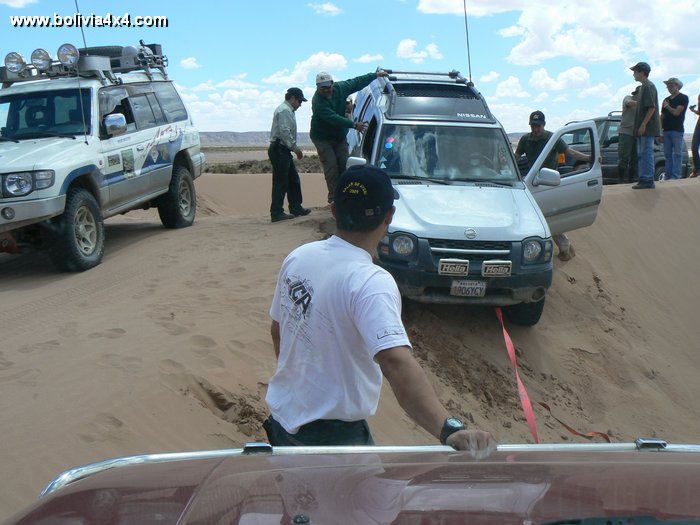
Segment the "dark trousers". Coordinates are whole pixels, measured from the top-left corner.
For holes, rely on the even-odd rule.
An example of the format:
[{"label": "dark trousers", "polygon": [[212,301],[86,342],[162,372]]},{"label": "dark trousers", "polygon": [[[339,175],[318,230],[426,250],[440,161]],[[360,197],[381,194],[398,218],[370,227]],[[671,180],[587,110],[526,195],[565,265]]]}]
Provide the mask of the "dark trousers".
[{"label": "dark trousers", "polygon": [[631,135],[623,134],[619,134],[618,153],[618,177],[620,183],[633,182],[637,179],[637,154],[636,139]]},{"label": "dark trousers", "polygon": [[268,156],[272,165],[272,186],[270,211],[271,217],[276,217],[284,213],[284,199],[286,194],[290,213],[294,213],[302,208],[302,195],[300,178],[292,157],[292,153],[282,144],[278,142],[272,142],[268,149]]},{"label": "dark trousers", "polygon": [[700,147],[700,117],[699,117],[695,127],[694,132],[692,139],[692,155],[693,165],[694,171],[700,171],[700,152],[698,151]]},{"label": "dark trousers", "polygon": [[324,172],[324,177],[327,185],[328,193],[328,203],[332,202],[334,197],[335,188],[340,177],[346,169],[347,162],[349,155],[349,147],[346,139],[339,141],[315,140],[313,142],[317,150]]},{"label": "dark trousers", "polygon": [[375,446],[366,420],[351,422],[336,420],[319,420],[303,425],[296,434],[290,434],[270,415],[262,424],[267,434],[269,443],[274,446]]}]

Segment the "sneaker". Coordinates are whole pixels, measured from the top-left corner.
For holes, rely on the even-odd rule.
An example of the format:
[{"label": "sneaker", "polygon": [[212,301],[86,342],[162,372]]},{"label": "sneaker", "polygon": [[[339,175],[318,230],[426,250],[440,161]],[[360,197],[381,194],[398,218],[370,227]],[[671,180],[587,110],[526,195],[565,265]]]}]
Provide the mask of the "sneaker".
[{"label": "sneaker", "polygon": [[271,217],[271,222],[277,222],[285,220],[293,219],[294,215],[283,213]]},{"label": "sneaker", "polygon": [[559,252],[558,257],[561,261],[568,261],[574,257],[576,256],[575,251],[573,245],[570,245],[568,249],[568,250]]},{"label": "sneaker", "polygon": [[699,176],[700,174],[700,170],[694,170],[689,176],[688,178],[695,178]]},{"label": "sneaker", "polygon": [[638,183],[632,186],[632,189],[653,189],[656,187],[655,186],[654,182],[647,182],[639,181]]},{"label": "sneaker", "polygon": [[296,217],[301,216],[305,216],[311,213],[311,210],[307,208],[300,207],[300,208],[292,210],[290,210],[290,214],[291,213]]}]

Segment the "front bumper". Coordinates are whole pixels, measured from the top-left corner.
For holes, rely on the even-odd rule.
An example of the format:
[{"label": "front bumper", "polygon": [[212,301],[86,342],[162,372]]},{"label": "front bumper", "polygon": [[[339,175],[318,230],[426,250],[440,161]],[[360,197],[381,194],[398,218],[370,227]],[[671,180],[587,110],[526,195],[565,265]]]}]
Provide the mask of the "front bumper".
[{"label": "front bumper", "polygon": [[[59,196],[43,199],[20,201],[14,201],[0,200],[0,233],[17,229],[52,218],[64,212],[66,195]],[[5,219],[6,213],[12,213],[12,219]],[[8,209],[12,211],[5,211]]]}]

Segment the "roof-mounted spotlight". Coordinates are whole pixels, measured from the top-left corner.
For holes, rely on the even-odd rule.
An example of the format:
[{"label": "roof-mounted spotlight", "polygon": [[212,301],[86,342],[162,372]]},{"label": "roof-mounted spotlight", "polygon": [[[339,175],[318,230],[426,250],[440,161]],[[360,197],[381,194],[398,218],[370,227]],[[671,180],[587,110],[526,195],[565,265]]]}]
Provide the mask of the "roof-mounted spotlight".
[{"label": "roof-mounted spotlight", "polygon": [[64,66],[68,68],[72,68],[76,66],[80,57],[78,50],[74,45],[66,43],[62,45],[58,48],[57,55],[59,62]]},{"label": "roof-mounted spotlight", "polygon": [[9,52],[5,57],[4,63],[7,70],[13,73],[18,74],[23,71],[26,67],[26,63],[22,55],[16,52]]},{"label": "roof-mounted spotlight", "polygon": [[50,56],[48,52],[42,48],[38,48],[32,52],[31,58],[31,62],[38,71],[45,71],[50,68],[52,61]]}]

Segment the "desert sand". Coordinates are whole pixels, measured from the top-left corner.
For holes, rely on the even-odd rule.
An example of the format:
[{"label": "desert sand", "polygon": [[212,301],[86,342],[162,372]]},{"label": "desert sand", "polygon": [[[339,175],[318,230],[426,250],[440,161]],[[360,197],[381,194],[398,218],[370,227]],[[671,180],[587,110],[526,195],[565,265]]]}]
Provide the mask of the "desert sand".
[{"label": "desert sand", "polygon": [[[81,274],[57,274],[44,254],[0,255],[0,429],[0,519],[29,504],[55,475],[70,467],[113,457],[146,453],[240,447],[246,442],[265,438],[260,425],[266,413],[263,393],[276,365],[269,333],[268,310],[278,268],[286,254],[298,245],[325,237],[334,230],[321,175],[304,176],[305,205],[314,207],[310,216],[270,225],[268,212],[270,175],[205,175],[196,181],[200,207],[195,226],[181,230],[163,230],[154,210],[137,212],[108,220],[106,254],[102,265]],[[671,442],[700,442],[700,279],[695,275],[700,234],[700,181],[686,180],[659,184],[656,191],[632,191],[629,186],[606,187],[596,224],[570,234],[578,255],[568,262],[555,261],[555,275],[541,322],[531,329],[506,324],[516,347],[521,376],[533,402],[542,442],[581,442],[585,439],[569,434],[537,401],[547,402],[555,416],[582,432],[606,432],[617,443],[655,435]],[[492,432],[501,443],[533,442],[519,402],[515,379],[494,309],[404,303],[404,318],[417,355],[449,410]],[[408,419],[385,384],[379,412],[369,421],[378,444],[417,444],[437,442]]]}]

